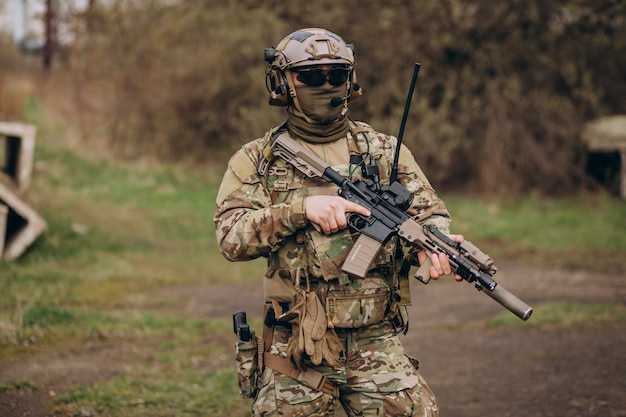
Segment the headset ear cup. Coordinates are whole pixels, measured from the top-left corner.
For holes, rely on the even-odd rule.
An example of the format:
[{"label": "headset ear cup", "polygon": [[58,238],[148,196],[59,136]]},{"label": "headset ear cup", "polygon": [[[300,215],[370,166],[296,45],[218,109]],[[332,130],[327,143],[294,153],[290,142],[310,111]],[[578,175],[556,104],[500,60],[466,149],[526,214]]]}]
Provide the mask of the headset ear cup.
[{"label": "headset ear cup", "polygon": [[348,102],[349,102],[363,95],[363,92],[361,87],[357,82],[356,72],[354,69],[351,76],[352,78],[351,82],[352,86],[350,95],[348,98]]},{"label": "headset ear cup", "polygon": [[269,104],[276,106],[287,106],[288,102],[288,97],[287,92],[288,90],[284,76],[281,72],[272,69],[269,74],[270,82],[270,93]]}]

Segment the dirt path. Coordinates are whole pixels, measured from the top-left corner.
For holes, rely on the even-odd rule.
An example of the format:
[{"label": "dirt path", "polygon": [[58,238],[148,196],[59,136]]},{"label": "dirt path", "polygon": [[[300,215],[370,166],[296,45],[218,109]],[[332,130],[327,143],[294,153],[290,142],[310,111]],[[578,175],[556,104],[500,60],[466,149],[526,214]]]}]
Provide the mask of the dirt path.
[{"label": "dirt path", "polygon": [[[558,329],[509,329],[487,328],[482,324],[486,318],[501,312],[501,307],[488,297],[477,292],[467,283],[457,284],[448,280],[424,285],[412,285],[411,330],[403,339],[408,352],[420,358],[422,373],[438,396],[442,416],[455,417],[497,416],[502,417],[572,417],[595,416],[626,417],[626,324]],[[0,361],[0,382],[26,380],[36,382],[38,389],[0,392],[0,417],[30,416],[37,417],[52,416],[49,405],[54,396],[71,387],[93,383],[121,372],[124,363],[134,359],[136,346],[92,342],[66,351],[54,351],[25,358]],[[533,306],[555,300],[585,303],[626,303],[626,277],[622,275],[532,268],[512,262],[500,263],[496,279],[500,284]],[[198,317],[228,317],[237,309],[246,309],[250,315],[260,316],[262,295],[260,285],[234,284],[174,288],[161,295],[169,299],[173,314]]]}]

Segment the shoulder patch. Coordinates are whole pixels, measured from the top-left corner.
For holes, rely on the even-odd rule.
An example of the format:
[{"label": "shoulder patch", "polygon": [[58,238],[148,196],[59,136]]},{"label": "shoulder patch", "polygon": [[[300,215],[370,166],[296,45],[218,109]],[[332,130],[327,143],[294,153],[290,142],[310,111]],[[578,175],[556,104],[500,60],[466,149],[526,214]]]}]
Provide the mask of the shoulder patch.
[{"label": "shoulder patch", "polygon": [[235,153],[228,163],[228,167],[239,180],[245,183],[250,181],[250,177],[255,177],[257,174],[256,164],[258,159],[254,157],[255,152],[251,148],[252,143],[245,146]]},{"label": "shoulder patch", "polygon": [[251,177],[256,175],[256,165],[255,161],[250,160],[250,156],[242,149],[241,149],[232,157],[228,163],[228,167],[233,173],[242,182],[250,182],[245,180]]}]

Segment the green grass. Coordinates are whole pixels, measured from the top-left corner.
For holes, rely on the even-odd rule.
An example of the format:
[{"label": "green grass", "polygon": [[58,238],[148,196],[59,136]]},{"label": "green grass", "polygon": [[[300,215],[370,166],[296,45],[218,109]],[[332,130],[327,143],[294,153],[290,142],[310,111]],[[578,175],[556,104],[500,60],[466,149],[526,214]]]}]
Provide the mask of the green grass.
[{"label": "green grass", "polygon": [[48,229],[19,260],[0,264],[0,356],[5,348],[13,352],[14,346],[70,337],[79,340],[90,337],[93,322],[100,324],[92,312],[107,315],[109,310],[130,310],[151,308],[151,293],[168,285],[189,285],[215,282],[238,281],[262,274],[261,263],[255,262],[239,265],[235,268],[218,253],[212,219],[216,192],[216,175],[180,166],[150,166],[92,158],[82,158],[67,150],[48,143],[45,135],[38,138],[36,165],[29,196],[48,223]]},{"label": "green grass", "polygon": [[37,388],[37,385],[33,383],[30,381],[23,380],[18,382],[12,383],[0,383],[0,393],[10,390],[15,390],[32,389]]},{"label": "green grass", "polygon": [[588,195],[557,200],[542,200],[526,197],[503,201],[448,196],[444,198],[453,218],[453,232],[462,234],[496,259],[501,256],[541,264],[618,273],[626,273],[626,201],[622,201],[603,195]]},{"label": "green grass", "polygon": [[522,322],[518,318],[507,313],[503,313],[491,319],[488,324],[492,326],[521,327],[527,328],[552,326],[567,327],[601,325],[616,323],[626,323],[626,307],[622,305],[606,304],[590,304],[559,302],[552,302],[543,304],[534,309],[531,319]]},{"label": "green grass", "polygon": [[112,379],[96,386],[78,388],[60,396],[57,401],[58,409],[70,414],[88,412],[92,415],[116,417],[129,416],[144,416],[149,417],[157,415],[196,416],[214,415],[219,416],[249,416],[249,403],[240,400],[234,381],[236,377],[234,370],[205,371],[183,370],[169,371],[165,374],[155,367],[142,367],[142,369],[131,369],[124,378]]},{"label": "green grass", "polygon": [[236,385],[236,378],[232,364],[232,338],[230,324],[220,320],[176,319],[137,314],[132,320],[121,314],[114,319],[101,317],[104,321],[98,328],[101,333],[103,328],[108,329],[107,338],[144,346],[136,350],[132,358],[126,358],[124,374],[118,377],[103,380],[93,385],[76,387],[60,395],[55,402],[58,409],[71,416],[89,411],[92,415],[113,416],[195,415],[245,415],[245,405],[240,401]]},{"label": "green grass", "polygon": [[[36,165],[29,197],[48,222],[48,231],[17,261],[0,263],[0,358],[102,342],[134,347],[124,361],[123,373],[69,390],[56,398],[57,410],[67,415],[134,416],[199,415],[248,416],[249,403],[239,400],[234,372],[232,324],[223,319],[179,317],[158,309],[167,301],[154,295],[170,287],[239,281],[261,281],[263,261],[233,264],[224,260],[217,250],[212,219],[220,172],[214,167],[194,167],[122,162],[93,157],[82,157],[54,143],[59,129],[44,124],[38,134]],[[626,203],[603,196],[588,196],[548,202],[528,197],[505,201],[443,196],[453,216],[453,232],[462,233],[494,258],[505,257],[547,265],[595,269],[610,273],[626,272]],[[508,312],[492,321],[492,325],[519,326],[574,326],[625,321],[623,306],[538,305],[531,321],[522,323]],[[35,387],[29,382],[0,381],[0,391]]]}]

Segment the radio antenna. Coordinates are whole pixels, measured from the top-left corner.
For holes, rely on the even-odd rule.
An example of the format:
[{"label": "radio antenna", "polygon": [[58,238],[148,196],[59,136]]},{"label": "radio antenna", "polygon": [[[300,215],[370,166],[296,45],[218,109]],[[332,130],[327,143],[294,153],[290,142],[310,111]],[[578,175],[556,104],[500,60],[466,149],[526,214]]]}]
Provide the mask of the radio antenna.
[{"label": "radio antenna", "polygon": [[401,145],[407,118],[417,78],[421,65],[420,63],[415,63],[414,71],[413,74],[405,105],[404,113],[402,119],[398,136],[397,137],[397,144],[396,148],[392,167],[390,177],[389,183],[390,185],[397,181],[398,173],[398,163]]}]

